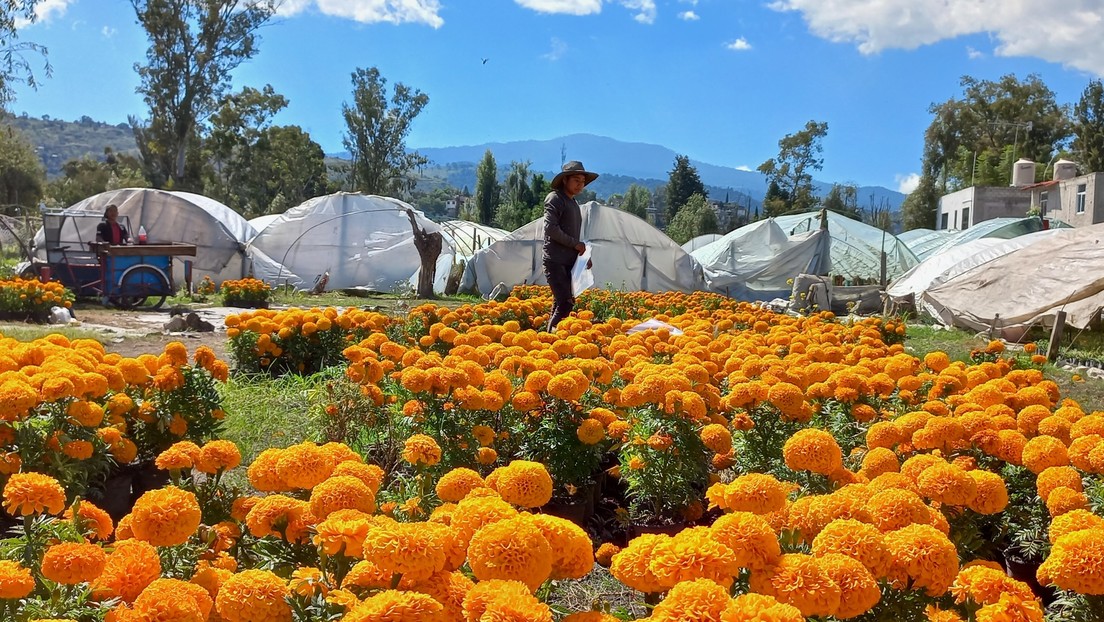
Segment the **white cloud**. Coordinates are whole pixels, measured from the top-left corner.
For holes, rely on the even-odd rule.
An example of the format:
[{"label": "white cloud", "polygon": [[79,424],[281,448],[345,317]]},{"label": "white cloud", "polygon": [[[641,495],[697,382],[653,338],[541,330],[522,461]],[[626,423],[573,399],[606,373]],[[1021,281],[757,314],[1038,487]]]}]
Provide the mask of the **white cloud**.
[{"label": "white cloud", "polygon": [[631,10],[638,11],[633,18],[638,22],[646,24],[653,24],[655,20],[657,11],[654,0],[620,0],[623,5]]},{"label": "white cloud", "polygon": [[750,172],[753,170],[750,166],[746,165],[740,165],[734,168],[737,168],[735,169],[741,171]]},{"label": "white cloud", "polygon": [[976,49],[971,46],[967,46],[967,55],[969,59],[979,59],[984,57],[985,55],[984,53]]},{"label": "white cloud", "polygon": [[538,12],[554,14],[588,15],[600,13],[602,6],[602,0],[514,0],[518,5]]},{"label": "white cloud", "polygon": [[[69,5],[77,0],[40,0],[35,8],[36,23],[47,23],[53,19],[63,17]],[[18,30],[31,24],[31,22],[20,17],[15,19],[15,25]]]},{"label": "white cloud", "polygon": [[104,26],[101,31],[103,38],[110,38],[114,37],[117,33],[117,29],[109,26]]},{"label": "white cloud", "polygon": [[[514,0],[517,5],[542,13],[553,14],[564,14],[581,16],[598,14],[602,11],[603,0]],[[657,12],[655,0],[616,0],[621,5],[635,12],[633,19],[641,23],[648,24],[654,23]],[[615,0],[606,0],[607,3]]]},{"label": "white cloud", "polygon": [[321,14],[353,20],[362,23],[384,23],[401,24],[405,23],[424,24],[437,29],[445,23],[439,14],[441,7],[439,0],[284,0],[279,9],[279,15],[292,16],[308,10],[313,4]]},{"label": "white cloud", "polygon": [[905,194],[909,194],[917,188],[920,180],[920,175],[916,173],[910,173],[906,175],[896,175],[895,180],[897,183],[897,191]]},{"label": "white cloud", "polygon": [[686,21],[695,21],[701,19],[693,10],[688,10],[678,14],[679,19]]},{"label": "white cloud", "polygon": [[737,51],[744,51],[751,50],[752,48],[751,44],[743,37],[741,37],[725,45],[726,49]]},{"label": "white cloud", "polygon": [[554,62],[562,58],[568,49],[567,44],[559,38],[553,37],[550,43],[551,47],[550,51],[542,55],[541,58]]},{"label": "white cloud", "polygon": [[1033,56],[1104,76],[1104,46],[1097,45],[1100,30],[1104,23],[1104,0],[1068,0],[1058,9],[1045,8],[1034,0],[775,0],[767,6],[777,11],[801,12],[811,32],[830,41],[855,43],[862,54],[874,54],[886,49],[910,49],[965,35],[989,33],[998,43],[993,53],[999,56]]}]

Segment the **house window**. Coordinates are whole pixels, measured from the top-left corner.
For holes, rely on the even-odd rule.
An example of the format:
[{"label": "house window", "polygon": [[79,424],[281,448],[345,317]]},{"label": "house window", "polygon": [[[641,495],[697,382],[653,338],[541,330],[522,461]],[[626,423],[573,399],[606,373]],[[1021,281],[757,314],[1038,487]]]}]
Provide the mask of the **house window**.
[{"label": "house window", "polygon": [[961,228],[964,230],[968,228],[970,223],[970,207],[965,207],[962,212],[962,219]]},{"label": "house window", "polygon": [[1047,213],[1048,197],[1048,191],[1041,191],[1039,201],[1040,211],[1043,216]]},{"label": "house window", "polygon": [[947,230],[949,227],[949,213],[943,213],[942,216],[940,230]]},{"label": "house window", "polygon": [[1076,213],[1080,214],[1085,212],[1086,202],[1086,184],[1080,184],[1077,186],[1076,205]]}]

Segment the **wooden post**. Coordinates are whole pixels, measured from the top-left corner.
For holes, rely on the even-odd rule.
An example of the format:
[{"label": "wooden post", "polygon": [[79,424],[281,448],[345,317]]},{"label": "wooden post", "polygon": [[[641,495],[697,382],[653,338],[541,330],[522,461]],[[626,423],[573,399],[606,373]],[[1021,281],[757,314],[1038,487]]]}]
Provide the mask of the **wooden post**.
[{"label": "wooden post", "polygon": [[999,325],[999,314],[995,314],[993,320],[990,324],[988,335],[988,340],[994,340],[997,328]]},{"label": "wooden post", "polygon": [[1053,327],[1048,346],[1046,356],[1048,362],[1054,362],[1059,354],[1059,345],[1062,338],[1066,316],[1066,312],[1059,310],[1056,315],[1054,327]]}]

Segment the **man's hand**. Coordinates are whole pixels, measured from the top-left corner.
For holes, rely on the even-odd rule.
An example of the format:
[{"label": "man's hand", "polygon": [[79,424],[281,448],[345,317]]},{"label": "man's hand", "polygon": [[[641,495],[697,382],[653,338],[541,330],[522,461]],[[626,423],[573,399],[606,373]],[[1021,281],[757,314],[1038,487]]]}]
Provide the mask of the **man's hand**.
[{"label": "man's hand", "polygon": [[580,255],[584,253],[586,248],[584,244],[580,242],[576,244],[574,248]]},{"label": "man's hand", "polygon": [[593,265],[592,260],[588,260],[588,262],[586,268],[586,269],[591,270]]}]

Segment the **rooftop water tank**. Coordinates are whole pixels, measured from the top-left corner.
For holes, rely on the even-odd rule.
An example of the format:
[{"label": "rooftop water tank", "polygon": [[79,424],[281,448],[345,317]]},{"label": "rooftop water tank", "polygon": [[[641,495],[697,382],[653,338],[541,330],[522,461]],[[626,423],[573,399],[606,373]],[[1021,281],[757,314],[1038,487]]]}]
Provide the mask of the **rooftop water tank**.
[{"label": "rooftop water tank", "polygon": [[1071,179],[1077,175],[1077,167],[1076,163],[1066,159],[1060,159],[1055,164],[1053,178],[1055,181],[1059,181]]},{"label": "rooftop water tank", "polygon": [[1030,185],[1035,182],[1035,169],[1036,165],[1033,161],[1023,158],[1014,163],[1012,183],[1013,187],[1022,187]]}]

